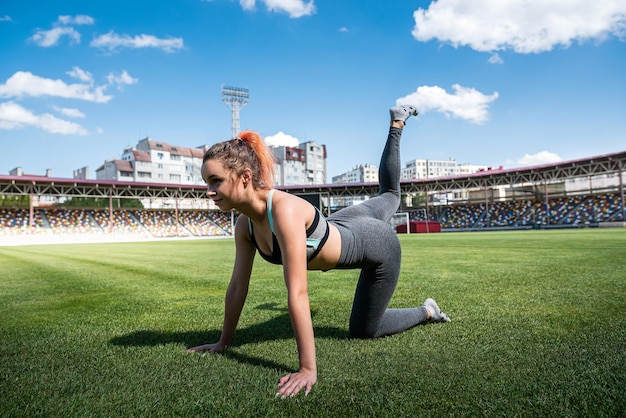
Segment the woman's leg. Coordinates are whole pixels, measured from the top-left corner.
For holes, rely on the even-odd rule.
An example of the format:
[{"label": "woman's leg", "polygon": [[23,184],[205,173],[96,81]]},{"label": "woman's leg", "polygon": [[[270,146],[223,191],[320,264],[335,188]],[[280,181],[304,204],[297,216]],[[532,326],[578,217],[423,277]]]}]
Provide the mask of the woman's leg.
[{"label": "woman's leg", "polygon": [[429,317],[428,312],[424,306],[414,308],[392,309],[387,308],[397,284],[400,270],[401,250],[399,242],[395,232],[391,226],[380,221],[374,222],[370,220],[367,225],[361,225],[359,231],[362,235],[365,230],[369,231],[369,239],[364,249],[363,258],[367,261],[366,266],[362,268],[356,290],[350,320],[350,333],[353,338],[372,338],[399,333],[422,323],[428,322]]},{"label": "woman's leg", "polygon": [[400,142],[402,131],[407,119],[413,115],[417,115],[417,110],[411,106],[399,106],[390,108],[390,113],[391,125],[385,146],[381,158],[379,166],[379,195],[363,203],[371,212],[373,217],[388,222],[392,215],[397,211],[400,201],[400,179],[401,175]]},{"label": "woman's leg", "polygon": [[379,167],[379,194],[369,199],[358,205],[350,206],[342,209],[329,216],[328,220],[335,220],[340,222],[362,217],[369,218],[373,218],[387,222],[399,207],[400,199],[400,177],[401,169],[399,148],[402,132],[402,128],[391,126],[389,132],[387,139],[382,155]]},{"label": "woman's leg", "polygon": [[388,309],[388,305],[391,299],[398,281],[400,271],[401,247],[395,231],[389,224],[382,221],[369,219],[354,219],[348,227],[360,238],[353,243],[350,253],[358,258],[361,271],[354,298],[350,320],[350,333],[353,338],[374,338],[399,333],[422,323],[450,322],[448,316],[440,310],[435,301],[429,298],[420,307]]},{"label": "woman's leg", "polygon": [[395,231],[388,222],[399,206],[400,198],[400,178],[401,168],[399,147],[403,127],[407,118],[418,113],[414,108],[408,105],[390,109],[391,125],[379,167],[379,176],[380,190],[378,195],[361,204],[344,209],[330,216],[329,220],[340,229],[342,238],[342,253],[338,264],[339,268],[358,267],[362,269],[355,293],[350,322],[350,333],[355,338],[372,338],[399,333],[424,322],[446,320],[447,316],[440,312],[434,301],[416,308],[391,309],[387,308],[397,284],[400,270],[401,256],[400,244]]},{"label": "woman's leg", "polygon": [[359,205],[369,210],[371,217],[387,222],[398,209],[400,201],[400,174],[401,170],[400,155],[399,149],[402,132],[402,128],[390,127],[389,133],[381,159],[379,167],[379,194]]}]

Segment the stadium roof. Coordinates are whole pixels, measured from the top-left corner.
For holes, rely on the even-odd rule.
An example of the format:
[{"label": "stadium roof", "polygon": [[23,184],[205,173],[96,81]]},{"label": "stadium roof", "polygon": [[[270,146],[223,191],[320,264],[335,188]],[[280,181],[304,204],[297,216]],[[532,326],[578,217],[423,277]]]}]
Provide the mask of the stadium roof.
[{"label": "stadium roof", "polygon": [[[564,181],[568,179],[608,174],[613,175],[626,171],[626,151],[587,158],[531,167],[501,170],[489,170],[462,176],[440,177],[429,179],[406,180],[401,183],[401,193],[443,192],[475,188],[489,188],[499,186],[532,185],[545,185]],[[0,176],[0,195],[12,195],[65,196],[131,198],[201,199],[206,197],[206,187],[202,185],[188,185],[80,179],[56,178],[41,176]],[[373,195],[378,192],[378,183],[333,183],[320,185],[280,186],[279,189],[296,194],[317,193],[337,197]],[[620,176],[620,188],[623,192],[623,181]]]}]

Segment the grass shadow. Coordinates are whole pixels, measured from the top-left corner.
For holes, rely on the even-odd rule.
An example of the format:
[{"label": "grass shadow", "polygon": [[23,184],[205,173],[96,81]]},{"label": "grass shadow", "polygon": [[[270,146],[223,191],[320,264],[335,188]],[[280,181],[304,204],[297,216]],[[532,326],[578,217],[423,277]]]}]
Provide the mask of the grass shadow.
[{"label": "grass shadow", "polygon": [[[183,344],[187,348],[218,341],[221,333],[220,329],[201,331],[174,332],[155,330],[139,330],[112,338],[109,343],[116,346],[134,347],[141,346],[156,346],[170,344]],[[258,343],[294,338],[289,316],[285,308],[277,308],[275,304],[264,304],[256,307],[258,309],[279,311],[283,313],[266,321],[255,324],[245,328],[238,328],[234,342],[237,347],[247,344]],[[272,369],[287,370],[290,368],[265,359],[250,356],[230,350],[225,350],[222,354],[239,362]],[[315,338],[342,339],[349,339],[349,330],[334,327],[314,327]]]}]

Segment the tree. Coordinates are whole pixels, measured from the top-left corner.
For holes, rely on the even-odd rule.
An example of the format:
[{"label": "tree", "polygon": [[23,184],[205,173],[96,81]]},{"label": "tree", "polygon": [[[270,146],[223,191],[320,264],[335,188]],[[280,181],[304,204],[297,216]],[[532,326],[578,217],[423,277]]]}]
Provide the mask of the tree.
[{"label": "tree", "polygon": [[30,207],[30,195],[0,195],[0,207]]},{"label": "tree", "polygon": [[[108,208],[110,203],[109,198],[76,197],[72,197],[67,199],[58,206],[68,207],[91,208]],[[125,199],[115,198],[112,203],[114,208],[138,208],[142,209],[143,207],[142,203],[137,199]]]}]

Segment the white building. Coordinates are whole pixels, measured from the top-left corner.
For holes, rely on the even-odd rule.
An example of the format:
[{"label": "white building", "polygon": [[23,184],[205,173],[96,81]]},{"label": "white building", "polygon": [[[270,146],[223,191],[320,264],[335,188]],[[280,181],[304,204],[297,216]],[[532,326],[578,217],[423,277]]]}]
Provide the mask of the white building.
[{"label": "white building", "polygon": [[[378,167],[371,164],[361,164],[346,172],[333,177],[332,179],[332,183],[376,183],[379,181],[378,176]],[[332,197],[332,207],[336,208],[341,207],[349,206],[361,203],[367,199],[367,197]]]},{"label": "white building", "polygon": [[333,177],[332,179],[332,183],[363,183],[378,182],[378,167],[371,164],[367,164],[363,165],[361,164],[357,166],[346,172]]},{"label": "white building", "polygon": [[403,179],[422,179],[438,177],[454,176],[459,174],[459,169],[456,160],[451,158],[448,160],[439,160],[417,159],[407,162],[402,170],[401,177]]},{"label": "white building", "polygon": [[[105,161],[96,171],[96,180],[108,180],[168,184],[204,185],[201,175],[202,158],[209,147],[205,145],[195,148],[185,147],[152,140],[151,138],[144,138],[138,142],[136,147],[128,147],[124,149],[120,159],[112,158]],[[277,186],[288,185],[326,184],[326,147],[313,142],[301,143],[298,147],[270,147],[279,161],[275,166],[276,175],[275,181]],[[155,207],[155,204],[148,204],[144,202],[145,207]]]},{"label": "white building", "polygon": [[124,150],[120,159],[107,159],[104,164],[96,170],[96,178],[102,180],[109,180],[143,182],[199,185],[204,184],[200,172],[202,161],[206,146],[191,148],[173,145],[162,142],[154,141],[150,138],[146,138],[139,141],[136,148],[128,147]]},{"label": "white building", "polygon": [[312,141],[299,144],[298,147],[280,146],[274,146],[270,148],[277,159],[275,166],[275,182],[277,186],[324,184],[326,183],[326,149],[325,145],[320,145]]},{"label": "white building", "polygon": [[[146,138],[139,141],[136,147],[128,147],[124,149],[120,159],[108,159],[96,171],[96,179],[135,182],[198,185],[204,184],[200,174],[202,159],[207,147],[203,146],[196,148],[191,148],[154,141],[150,138]],[[175,207],[177,203],[159,199],[142,201],[145,208],[166,208]],[[191,207],[198,207],[215,208],[211,200],[207,199],[201,202],[179,202],[180,208]]]}]

